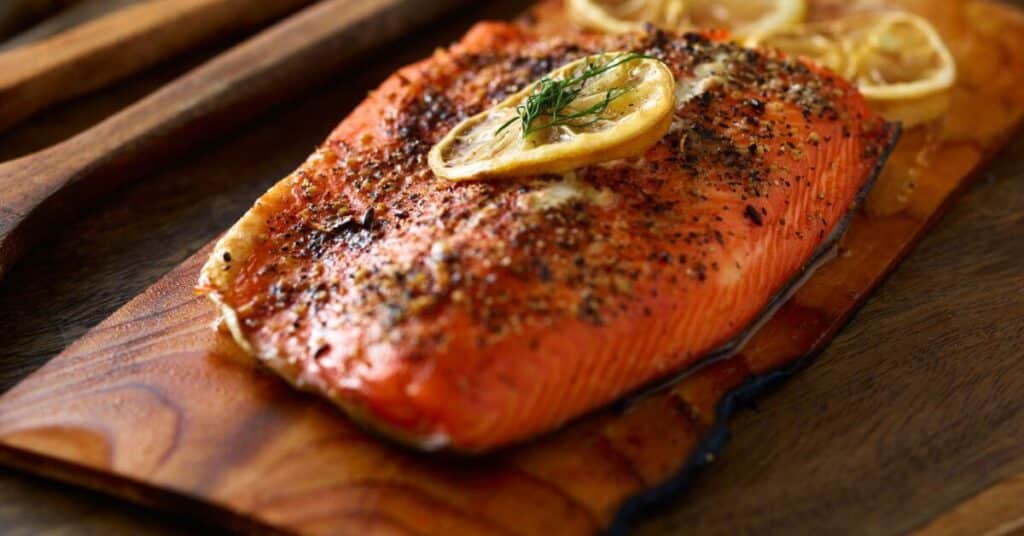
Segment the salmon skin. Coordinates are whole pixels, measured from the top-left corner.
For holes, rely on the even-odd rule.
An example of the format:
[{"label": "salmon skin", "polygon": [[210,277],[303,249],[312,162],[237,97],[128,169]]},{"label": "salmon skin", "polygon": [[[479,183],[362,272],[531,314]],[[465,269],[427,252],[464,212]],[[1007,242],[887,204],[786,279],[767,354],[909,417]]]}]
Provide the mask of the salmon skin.
[{"label": "salmon skin", "polygon": [[[269,190],[219,242],[201,275],[199,289],[215,301],[238,345],[297,387],[323,396],[372,429],[420,449],[483,452],[534,437],[631,393],[679,374],[746,334],[796,281],[842,225],[885,158],[898,130],[872,113],[856,90],[838,77],[806,64],[694,35],[649,30],[625,36],[575,35],[544,39],[517,25],[482,22],[457,44],[395,74],[354,111],[300,168]],[[582,168],[568,174],[452,183],[434,177],[426,162],[429,149],[460,121],[484,110],[569,61],[603,51],[633,51],[657,58],[669,66],[677,80],[676,115],[667,135],[642,156]]]}]

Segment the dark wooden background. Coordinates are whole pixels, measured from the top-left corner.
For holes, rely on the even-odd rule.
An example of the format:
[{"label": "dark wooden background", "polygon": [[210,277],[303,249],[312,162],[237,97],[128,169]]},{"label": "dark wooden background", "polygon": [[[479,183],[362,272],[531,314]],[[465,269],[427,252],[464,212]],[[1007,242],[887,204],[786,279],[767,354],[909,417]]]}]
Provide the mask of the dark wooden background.
[{"label": "dark wooden background", "polygon": [[[891,534],[907,532],[1002,480],[1024,472],[1024,260],[1024,136],[1020,135],[889,280],[815,365],[733,421],[734,436],[717,463],[699,477],[693,490],[647,518],[637,531],[642,534],[765,532]],[[365,66],[340,73],[331,84],[274,110],[246,128],[170,162],[158,164],[147,178],[118,192],[83,218],[29,253],[0,285],[0,391],[12,386],[227,227],[270,185],[292,170],[363,95],[393,69],[453,40],[475,20],[487,17],[510,17],[528,3],[512,1],[477,6],[373,55]],[[187,534],[204,528],[112,499],[0,468],[0,532],[6,534],[71,533]],[[70,102],[0,135],[0,161],[31,152],[80,131],[231,44],[223,42],[100,93]]]}]

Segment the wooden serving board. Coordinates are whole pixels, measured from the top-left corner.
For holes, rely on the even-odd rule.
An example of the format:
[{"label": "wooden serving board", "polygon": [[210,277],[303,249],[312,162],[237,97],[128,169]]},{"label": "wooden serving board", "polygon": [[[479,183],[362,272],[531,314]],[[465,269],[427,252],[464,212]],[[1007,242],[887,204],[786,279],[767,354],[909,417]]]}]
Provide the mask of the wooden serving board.
[{"label": "wooden serving board", "polygon": [[705,369],[669,392],[645,399],[624,410],[605,410],[529,445],[479,459],[441,458],[411,453],[365,434],[326,404],[297,393],[241,360],[227,337],[211,330],[213,308],[191,293],[203,250],[0,399],[0,457],[9,464],[239,529],[271,529],[309,533],[582,534],[621,527],[649,501],[681,487],[694,466],[706,464],[724,439],[721,428],[741,400],[788,376],[833,335],[982,164],[1002,145],[1024,114],[1024,17],[982,0],[941,3],[906,1],[912,7],[926,7],[960,58],[961,81],[954,94],[954,111],[938,133],[944,141],[925,170],[914,178],[915,134],[911,131],[866,211],[857,215],[839,258],[821,270],[737,357]]}]

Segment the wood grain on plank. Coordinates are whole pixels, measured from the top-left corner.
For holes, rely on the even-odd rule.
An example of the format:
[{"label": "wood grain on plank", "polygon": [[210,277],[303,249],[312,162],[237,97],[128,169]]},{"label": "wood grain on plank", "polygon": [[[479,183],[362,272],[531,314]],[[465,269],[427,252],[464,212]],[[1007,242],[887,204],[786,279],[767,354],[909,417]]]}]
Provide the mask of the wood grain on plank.
[{"label": "wood grain on plank", "polygon": [[[623,414],[603,412],[536,444],[481,461],[464,462],[414,455],[365,436],[324,405],[291,392],[272,379],[230,358],[233,352],[211,332],[199,328],[213,317],[188,291],[201,254],[171,275],[0,401],[0,430],[7,430],[13,442],[49,450],[54,437],[76,436],[74,451],[119,475],[148,481],[163,489],[203,496],[224,508],[252,512],[276,525],[312,532],[376,530],[383,533],[422,530],[511,533],[547,531],[588,533],[610,520],[622,498],[675,472],[714,419],[712,410],[721,396],[751,373],[797,357],[823,340],[923,229],[964,178],[963,174],[999,144],[1001,136],[957,141],[966,147],[931,165],[911,202],[897,214],[862,216],[847,244],[849,255],[815,279],[745,353],[747,357],[715,366],[690,379],[670,396],[649,398]],[[183,423],[171,450],[166,435],[148,434],[137,443],[124,438],[148,419]],[[1019,119],[1020,106],[1001,92],[965,87],[966,105],[994,99],[1004,112]],[[81,475],[72,470],[63,476],[81,482]],[[119,398],[136,400],[136,404],[115,404]],[[102,436],[107,447],[97,448],[96,436]]]},{"label": "wood grain on plank", "polygon": [[49,16],[35,24],[0,42],[0,52],[40,41],[110,14],[120,9],[147,0],[91,0],[84,2],[77,2]]},{"label": "wood grain on plank", "polygon": [[456,4],[458,0],[435,1],[425,5],[413,0],[329,0],[316,4],[225,53],[96,126],[49,149],[0,165],[0,276],[6,272],[25,247],[87,207],[90,201],[131,179],[163,158],[234,126],[267,107],[329,77],[336,70],[372,48],[409,30]]},{"label": "wood grain on plank", "polygon": [[259,2],[244,0],[151,0],[126,7],[38,42],[4,51],[0,56],[0,129],[6,128],[57,102],[69,99],[104,86],[123,77],[213,39],[257,27],[310,3],[313,0],[263,0]]},{"label": "wood grain on plank", "polygon": [[965,534],[972,534],[980,536],[1009,536],[1024,533],[1024,473],[998,484],[957,506],[948,513],[936,519],[920,530],[915,532],[915,536],[955,536]]}]

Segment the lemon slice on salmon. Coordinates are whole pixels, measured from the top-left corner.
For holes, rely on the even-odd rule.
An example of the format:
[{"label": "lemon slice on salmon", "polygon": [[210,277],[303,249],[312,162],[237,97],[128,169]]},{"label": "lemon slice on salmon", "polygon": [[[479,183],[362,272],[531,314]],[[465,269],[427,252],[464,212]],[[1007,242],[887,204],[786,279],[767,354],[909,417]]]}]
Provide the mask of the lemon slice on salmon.
[{"label": "lemon slice on salmon", "polygon": [[730,30],[736,35],[746,35],[756,32],[772,31],[803,22],[807,9],[806,0],[566,0],[566,9],[571,20],[584,28],[609,33],[623,33],[639,29],[646,22],[663,28],[675,30],[694,28],[722,28]]},{"label": "lemon slice on salmon", "polygon": [[947,112],[950,100],[948,93],[957,78],[955,60],[942,38],[928,21],[914,14],[897,11],[858,14],[830,21],[808,24],[779,31],[754,34],[745,41],[747,45],[778,49],[788,54],[806,57],[836,72],[856,84],[875,109],[891,120],[901,121],[909,127],[935,120]]},{"label": "lemon slice on salmon", "polygon": [[659,60],[631,53],[606,53],[583,58],[555,70],[536,83],[489,109],[458,124],[429,153],[429,164],[438,177],[453,181],[473,180],[501,176],[516,176],[563,172],[594,164],[641,154],[664,136],[671,124],[674,108],[675,79],[668,67]]}]

